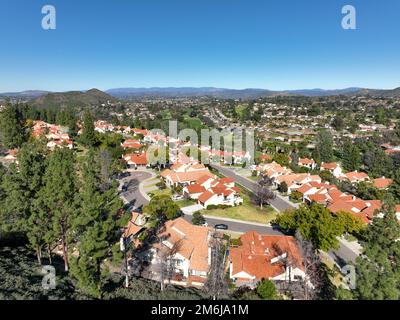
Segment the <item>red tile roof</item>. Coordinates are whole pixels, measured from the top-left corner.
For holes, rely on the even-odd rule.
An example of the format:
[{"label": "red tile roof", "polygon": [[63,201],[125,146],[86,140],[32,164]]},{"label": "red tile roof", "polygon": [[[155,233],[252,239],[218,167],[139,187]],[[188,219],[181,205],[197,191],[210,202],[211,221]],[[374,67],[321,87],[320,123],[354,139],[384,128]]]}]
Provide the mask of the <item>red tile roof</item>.
[{"label": "red tile roof", "polygon": [[304,266],[303,261],[299,247],[294,237],[288,236],[283,236],[261,235],[254,231],[249,231],[240,237],[242,244],[241,246],[231,248],[230,253],[230,260],[232,264],[232,274],[233,276],[241,272],[244,272],[258,280],[273,278],[278,276],[285,272],[284,263],[277,262],[272,264],[271,260],[281,256],[286,253],[288,257],[287,261],[291,263],[293,268],[298,268],[304,271]]},{"label": "red tile roof", "polygon": [[210,192],[211,191],[207,191],[205,192],[200,196],[198,200],[202,203],[204,204],[207,201],[212,197],[214,196],[214,193]]},{"label": "red tile roof", "polygon": [[189,193],[192,194],[202,193],[206,191],[206,189],[202,186],[198,184],[194,184],[190,185],[186,187]]},{"label": "red tile roof", "polygon": [[381,189],[385,189],[389,187],[393,182],[393,180],[391,179],[386,178],[382,177],[383,178],[378,178],[373,180],[373,184],[376,188]]},{"label": "red tile roof", "polygon": [[143,154],[132,154],[124,156],[124,158],[127,160],[125,161],[131,162],[137,165],[147,165],[147,154],[145,153],[141,153]]}]

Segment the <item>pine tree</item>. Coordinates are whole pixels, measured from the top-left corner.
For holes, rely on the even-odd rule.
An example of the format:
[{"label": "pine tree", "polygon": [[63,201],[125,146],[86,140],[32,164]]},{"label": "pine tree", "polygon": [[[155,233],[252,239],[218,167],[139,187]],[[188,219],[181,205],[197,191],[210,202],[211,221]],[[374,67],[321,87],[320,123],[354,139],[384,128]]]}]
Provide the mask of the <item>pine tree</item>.
[{"label": "pine tree", "polygon": [[58,148],[52,152],[48,158],[46,172],[44,178],[44,186],[40,193],[41,200],[50,216],[50,222],[52,226],[51,230],[54,236],[61,241],[65,270],[68,271],[69,267],[68,244],[72,237],[72,227],[74,219],[77,213],[78,201],[78,193],[76,177],[76,172],[74,167],[75,159],[73,152],[65,148]]},{"label": "pine tree", "polygon": [[85,111],[83,118],[83,130],[81,138],[82,143],[86,145],[87,146],[91,147],[95,145],[97,141],[96,138],[95,128],[94,125],[94,121],[90,111]]},{"label": "pine tree", "polygon": [[363,255],[357,259],[356,269],[357,279],[355,291],[355,295],[360,299],[375,300],[396,300],[400,299],[400,243],[398,240],[400,237],[400,226],[396,218],[393,210],[386,208],[384,218],[375,218],[372,224],[368,227],[363,245],[364,249]]},{"label": "pine tree", "polygon": [[391,194],[392,194],[397,202],[398,203],[400,203],[400,170],[399,168],[396,172],[395,170],[393,182],[389,189]]},{"label": "pine tree", "polygon": [[359,170],[361,163],[361,157],[359,148],[350,141],[348,140],[344,143],[343,150],[343,159],[342,164],[345,170],[350,171],[354,171]]},{"label": "pine tree", "polygon": [[78,285],[82,290],[95,297],[101,297],[102,291],[102,264],[104,260],[112,255],[112,247],[118,240],[118,231],[121,226],[120,222],[117,218],[117,212],[123,205],[118,195],[116,184],[102,181],[102,169],[104,170],[103,158],[91,151],[81,166],[82,177],[81,196],[81,210],[74,222],[74,226],[77,231],[78,235],[76,239],[77,245],[78,256],[71,259],[71,275],[78,281]]},{"label": "pine tree", "polygon": [[328,131],[324,130],[324,131],[319,132],[317,136],[316,146],[313,155],[314,159],[319,160],[322,162],[329,162],[333,161],[333,139],[331,133]]},{"label": "pine tree", "polygon": [[[4,228],[10,231],[24,232],[27,236],[36,252],[39,263],[41,262],[41,246],[39,238],[41,238],[42,231],[37,223],[35,223],[33,218],[36,206],[34,205],[37,200],[39,192],[43,185],[43,179],[45,168],[44,155],[40,151],[40,145],[36,144],[25,144],[20,150],[18,154],[18,165],[12,165],[3,180],[3,189],[6,195],[4,200],[4,204],[2,212],[2,220]],[[46,219],[45,224],[49,222]]]},{"label": "pine tree", "polygon": [[15,106],[8,105],[0,114],[0,132],[4,146],[8,148],[13,149],[21,147],[23,143],[27,137],[23,123],[22,115]]}]

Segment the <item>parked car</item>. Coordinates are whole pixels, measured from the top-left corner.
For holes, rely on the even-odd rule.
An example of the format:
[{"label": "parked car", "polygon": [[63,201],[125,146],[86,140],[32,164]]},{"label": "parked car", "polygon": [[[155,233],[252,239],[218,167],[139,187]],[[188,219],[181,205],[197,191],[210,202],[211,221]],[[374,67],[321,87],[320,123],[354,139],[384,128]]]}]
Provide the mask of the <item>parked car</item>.
[{"label": "parked car", "polygon": [[214,228],[218,230],[228,230],[228,226],[225,224],[216,224]]},{"label": "parked car", "polygon": [[128,191],[128,183],[124,183],[122,187],[122,191],[124,192]]},{"label": "parked car", "polygon": [[172,195],[172,200],[175,201],[183,200],[185,198],[181,195],[174,195],[173,197]]}]

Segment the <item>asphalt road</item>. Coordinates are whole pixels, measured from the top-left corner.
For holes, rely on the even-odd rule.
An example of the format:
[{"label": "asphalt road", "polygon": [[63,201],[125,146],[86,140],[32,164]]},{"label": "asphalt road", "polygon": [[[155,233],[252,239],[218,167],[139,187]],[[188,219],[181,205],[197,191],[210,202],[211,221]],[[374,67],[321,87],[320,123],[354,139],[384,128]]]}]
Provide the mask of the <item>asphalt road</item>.
[{"label": "asphalt road", "polygon": [[340,247],[336,250],[332,250],[327,253],[341,266],[343,266],[350,262],[355,263],[356,259],[359,255],[358,252],[354,251],[351,247],[349,247],[343,242],[339,240]]},{"label": "asphalt road", "polygon": [[[233,178],[235,182],[241,185],[254,193],[257,191],[257,184],[244,177],[239,175],[235,173],[233,169],[222,166],[215,164],[210,164],[212,168],[217,170],[225,176]],[[295,205],[289,202],[284,199],[278,194],[277,194],[275,199],[269,201],[270,203],[277,211],[281,212],[290,209],[296,209]]]},{"label": "asphalt road", "polygon": [[[213,218],[205,217],[209,227],[213,227],[218,224],[224,224],[228,226],[228,231],[236,232],[240,233],[244,233],[248,231],[255,231],[261,234],[274,235],[280,235],[284,234],[278,230],[274,230],[271,226],[264,226],[238,221],[239,222],[233,221],[228,221],[224,219]],[[187,221],[191,222],[193,216],[187,215],[183,216]]]},{"label": "asphalt road", "polygon": [[127,183],[128,189],[126,192],[121,192],[120,195],[125,201],[130,203],[134,209],[140,209],[149,202],[145,197],[144,197],[140,191],[139,187],[140,183],[152,177],[152,174],[147,172],[137,171],[139,172],[132,172],[129,176],[122,179],[120,182]]}]

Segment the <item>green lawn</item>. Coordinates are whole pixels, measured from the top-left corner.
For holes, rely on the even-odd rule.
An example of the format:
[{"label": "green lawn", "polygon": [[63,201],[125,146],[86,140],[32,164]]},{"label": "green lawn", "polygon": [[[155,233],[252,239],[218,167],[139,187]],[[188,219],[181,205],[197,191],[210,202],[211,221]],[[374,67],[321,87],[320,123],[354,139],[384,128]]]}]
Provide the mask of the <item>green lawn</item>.
[{"label": "green lawn", "polygon": [[277,217],[277,212],[270,207],[265,207],[261,210],[258,206],[252,203],[248,195],[241,193],[244,201],[243,205],[240,206],[223,209],[202,210],[201,213],[205,215],[228,218],[246,221],[266,224],[269,223]]},{"label": "green lawn", "polygon": [[172,191],[168,188],[167,188],[163,190],[156,190],[149,193],[150,198],[151,197],[163,195],[167,195],[172,196]]},{"label": "green lawn", "polygon": [[160,179],[156,177],[146,180],[147,183],[152,182],[156,183],[160,182]]},{"label": "green lawn", "polygon": [[145,189],[150,189],[157,186],[157,183],[152,183],[154,184],[145,185],[144,188]]},{"label": "green lawn", "polygon": [[181,200],[176,202],[180,208],[183,208],[189,206],[195,205],[198,202],[193,200],[188,199],[186,200]]}]

